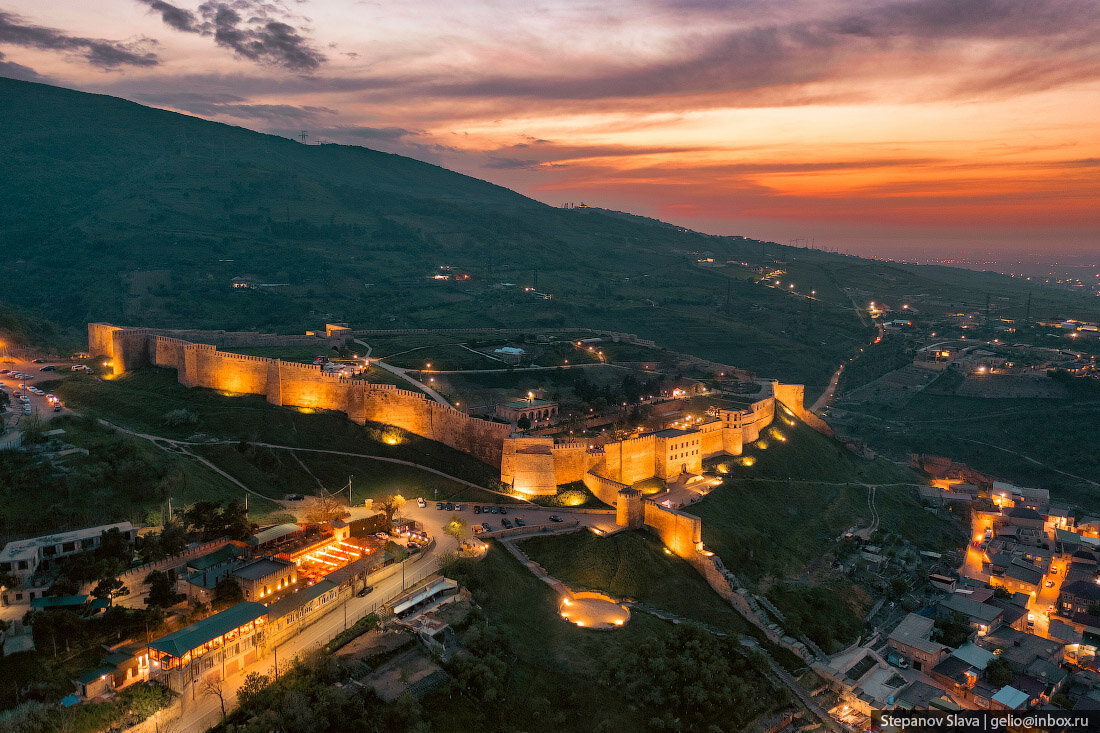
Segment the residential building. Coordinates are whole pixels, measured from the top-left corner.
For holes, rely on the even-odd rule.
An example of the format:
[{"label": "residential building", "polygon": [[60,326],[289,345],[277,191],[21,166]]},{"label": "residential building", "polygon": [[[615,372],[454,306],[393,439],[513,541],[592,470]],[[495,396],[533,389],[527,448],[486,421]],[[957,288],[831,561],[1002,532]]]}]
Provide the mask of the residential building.
[{"label": "residential building", "polygon": [[940,662],[949,650],[947,646],[930,640],[934,625],[933,619],[910,612],[888,636],[888,646],[911,660],[914,670],[930,670]]},{"label": "residential building", "polygon": [[136,533],[130,522],[122,522],[10,542],[0,552],[0,571],[8,572],[20,578],[25,586],[39,569],[48,569],[52,561],[84,552],[92,551],[100,546],[103,534],[116,529],[129,543],[134,540]]}]

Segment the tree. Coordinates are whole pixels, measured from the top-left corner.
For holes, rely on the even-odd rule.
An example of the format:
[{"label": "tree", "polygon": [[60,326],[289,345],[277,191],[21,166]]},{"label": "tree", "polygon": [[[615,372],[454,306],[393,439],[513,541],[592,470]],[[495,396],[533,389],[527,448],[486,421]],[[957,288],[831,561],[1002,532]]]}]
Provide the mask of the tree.
[{"label": "tree", "polygon": [[130,590],[120,579],[113,577],[101,579],[92,591],[91,595],[98,599],[104,599],[108,600],[109,605],[113,605],[113,600],[118,597],[129,595]]},{"label": "tree", "polygon": [[455,517],[450,520],[443,528],[443,531],[461,541],[465,537],[467,529],[467,524],[465,520]]},{"label": "tree", "polygon": [[990,661],[985,668],[984,673],[987,680],[993,685],[998,688],[1002,687],[1011,683],[1015,679],[1016,674],[1007,660],[999,657]]},{"label": "tree", "polygon": [[350,513],[341,501],[327,491],[322,490],[321,494],[317,496],[305,514],[305,519],[310,522],[320,524],[347,517]]},{"label": "tree", "polygon": [[176,592],[175,588],[168,575],[162,571],[154,570],[145,578],[145,584],[149,586],[148,594],[145,603],[151,606],[166,608],[174,605],[184,598],[183,594]]},{"label": "tree", "polygon": [[385,516],[386,520],[387,528],[391,528],[394,518],[399,510],[405,504],[405,499],[399,495],[395,495],[379,503],[379,507]]},{"label": "tree", "polygon": [[215,671],[210,673],[204,678],[200,689],[203,697],[207,697],[212,696],[217,698],[219,702],[224,723],[226,718],[225,699],[225,692],[222,678],[219,671]]},{"label": "tree", "polygon": [[171,692],[161,684],[153,682],[141,682],[127,687],[119,693],[119,700],[125,711],[139,721],[144,721],[155,714],[169,703],[171,696]]},{"label": "tree", "polygon": [[268,686],[272,680],[266,675],[261,674],[257,672],[250,672],[245,678],[237,692],[239,705],[243,708],[249,708],[256,702],[259,696]]},{"label": "tree", "polygon": [[243,541],[249,539],[258,527],[248,519],[248,513],[240,501],[232,499],[220,513],[220,518],[223,524],[226,536],[233,540]]},{"label": "tree", "polygon": [[244,599],[243,593],[239,585],[232,578],[224,577],[217,581],[214,590],[211,606],[213,610],[219,610],[227,608],[243,601]]},{"label": "tree", "polygon": [[531,428],[531,421],[526,415],[522,415],[517,421],[517,427],[521,430],[527,430]]}]

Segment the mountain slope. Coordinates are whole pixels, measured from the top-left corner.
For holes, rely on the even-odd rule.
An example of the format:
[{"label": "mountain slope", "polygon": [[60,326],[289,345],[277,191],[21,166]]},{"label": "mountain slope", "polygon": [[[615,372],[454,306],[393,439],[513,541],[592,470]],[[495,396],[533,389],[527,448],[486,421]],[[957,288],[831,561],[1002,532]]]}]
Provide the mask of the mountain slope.
[{"label": "mountain slope", "polygon": [[[670,347],[791,381],[824,385],[832,368],[869,337],[842,288],[882,263],[687,231],[655,220],[596,209],[555,209],[498,186],[419,161],[352,146],[310,145],[103,96],[0,78],[0,116],[6,121],[0,148],[5,173],[0,178],[0,277],[13,286],[0,290],[0,300],[55,322],[77,340],[86,321],[100,320],[139,325],[299,332],[329,319],[376,328],[493,326],[544,328],[586,326],[634,332]],[[758,282],[757,267],[785,267],[805,290],[817,288],[818,304]],[[471,275],[468,281],[442,282],[429,279],[444,264]],[[750,266],[701,267],[697,261],[705,252],[720,266],[731,259]],[[912,273],[913,288],[945,289],[944,285]],[[553,295],[551,301],[523,292],[526,285]],[[230,281],[240,275],[253,287],[234,290]]]}]

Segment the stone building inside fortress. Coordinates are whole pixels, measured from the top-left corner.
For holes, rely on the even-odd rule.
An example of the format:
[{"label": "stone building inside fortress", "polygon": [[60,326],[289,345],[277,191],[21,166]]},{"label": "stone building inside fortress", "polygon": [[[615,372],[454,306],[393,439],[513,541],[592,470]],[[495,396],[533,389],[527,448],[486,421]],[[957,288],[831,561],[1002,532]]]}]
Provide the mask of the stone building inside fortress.
[{"label": "stone building inside fortress", "polygon": [[672,552],[690,558],[702,549],[700,519],[644,498],[632,485],[654,477],[670,481],[701,473],[703,459],[723,455],[740,455],[744,444],[754,442],[774,418],[777,402],[817,429],[825,427],[821,420],[803,408],[803,386],[764,381],[762,396],[745,409],[721,410],[696,422],[598,446],[582,440],[564,440],[515,434],[511,425],[475,418],[416,392],[323,373],[320,366],[224,352],[211,343],[194,343],[181,337],[205,339],[226,347],[284,343],[289,339],[309,339],[314,344],[347,337],[347,327],[318,336],[278,337],[262,334],[144,329],[89,323],[89,354],[110,358],[115,375],[149,364],[176,370],[180,384],[232,393],[263,395],[271,404],[342,411],[355,423],[375,422],[395,426],[469,454],[500,469],[501,481],[519,493],[534,496],[556,494],[560,485],[581,481],[598,499],[615,508],[620,526],[653,528]]},{"label": "stone building inside fortress", "polygon": [[761,431],[774,420],[777,401],[786,406],[796,415],[810,422],[817,420],[802,407],[803,385],[787,385],[765,380],[763,396],[745,409],[734,410],[720,409],[690,425],[666,428],[621,441],[595,445],[583,440],[557,440],[551,437],[511,435],[505,439],[501,467],[501,480],[518,492],[536,496],[555,495],[559,485],[581,481],[602,501],[615,506],[620,489],[654,477],[668,481],[702,473],[702,460],[723,455],[740,455],[744,445],[757,440]]}]

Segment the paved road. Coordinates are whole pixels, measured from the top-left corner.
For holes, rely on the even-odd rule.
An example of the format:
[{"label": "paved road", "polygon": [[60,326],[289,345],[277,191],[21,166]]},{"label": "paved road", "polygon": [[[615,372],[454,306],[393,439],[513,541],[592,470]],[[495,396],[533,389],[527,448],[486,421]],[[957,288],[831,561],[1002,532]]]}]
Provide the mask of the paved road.
[{"label": "paved road", "polygon": [[[377,366],[397,376],[413,385],[427,394],[435,401],[446,406],[452,406],[442,395],[427,385],[409,375],[407,370],[391,365],[379,359],[370,362],[372,366]],[[356,343],[366,346],[368,350],[368,356],[372,348],[370,345],[360,339],[355,339]]]}]

